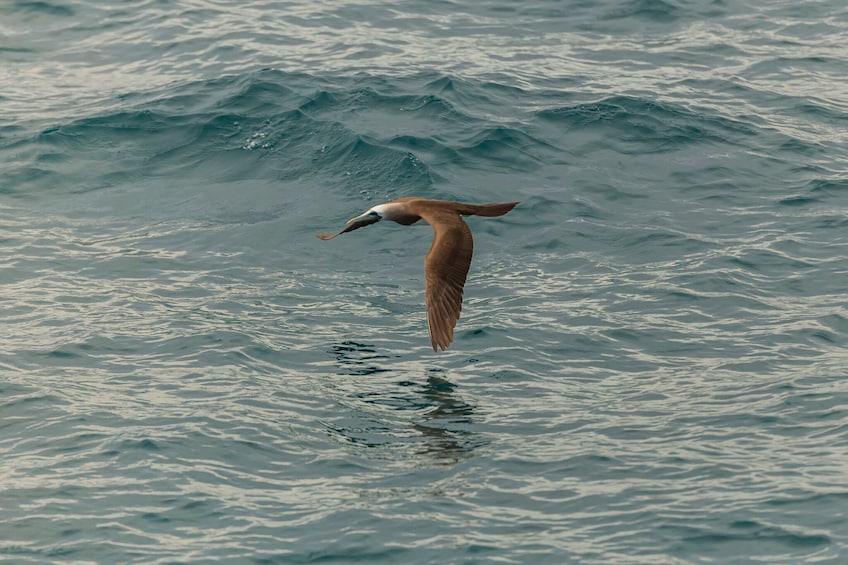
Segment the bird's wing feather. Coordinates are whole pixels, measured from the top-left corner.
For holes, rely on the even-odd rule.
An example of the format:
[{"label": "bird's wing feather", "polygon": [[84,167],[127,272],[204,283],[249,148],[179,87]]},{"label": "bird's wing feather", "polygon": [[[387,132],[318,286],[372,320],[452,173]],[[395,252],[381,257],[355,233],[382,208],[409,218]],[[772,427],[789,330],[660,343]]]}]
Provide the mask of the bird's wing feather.
[{"label": "bird's wing feather", "polygon": [[463,290],[473,253],[473,239],[470,229],[457,212],[439,210],[432,210],[420,214],[433,228],[435,233],[432,245],[425,259],[426,301],[431,342],[434,350],[446,349],[453,340],[454,329],[462,307]]}]

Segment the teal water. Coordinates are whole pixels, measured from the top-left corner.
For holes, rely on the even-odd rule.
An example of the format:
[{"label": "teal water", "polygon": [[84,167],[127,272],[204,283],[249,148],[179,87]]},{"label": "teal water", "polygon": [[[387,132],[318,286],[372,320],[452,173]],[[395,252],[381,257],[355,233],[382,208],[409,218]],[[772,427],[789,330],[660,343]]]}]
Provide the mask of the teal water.
[{"label": "teal water", "polygon": [[[533,1],[527,2],[368,2],[14,0],[0,5],[0,560],[11,563],[848,563],[848,137],[848,9],[840,2]],[[375,204],[410,195],[478,202],[522,201],[503,218],[469,218],[476,249],[454,345],[438,355],[430,348],[423,299],[423,257],[432,241],[429,227],[381,223],[325,243],[315,237]]]}]

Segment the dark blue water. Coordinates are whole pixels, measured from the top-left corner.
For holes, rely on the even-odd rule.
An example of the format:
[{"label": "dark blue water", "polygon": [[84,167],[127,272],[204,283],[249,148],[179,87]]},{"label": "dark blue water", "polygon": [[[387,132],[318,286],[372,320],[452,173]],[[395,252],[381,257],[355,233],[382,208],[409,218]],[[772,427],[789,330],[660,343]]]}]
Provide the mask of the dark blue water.
[{"label": "dark blue water", "polygon": [[[0,560],[12,563],[848,563],[848,67],[848,8],[841,2],[532,1],[528,2],[366,2],[11,0],[0,5]],[[504,218],[469,218],[476,251],[455,342],[446,353],[432,353],[425,318],[423,260],[433,233],[426,225],[378,224],[325,243],[315,237],[376,204],[409,195],[475,202],[522,201]]]}]

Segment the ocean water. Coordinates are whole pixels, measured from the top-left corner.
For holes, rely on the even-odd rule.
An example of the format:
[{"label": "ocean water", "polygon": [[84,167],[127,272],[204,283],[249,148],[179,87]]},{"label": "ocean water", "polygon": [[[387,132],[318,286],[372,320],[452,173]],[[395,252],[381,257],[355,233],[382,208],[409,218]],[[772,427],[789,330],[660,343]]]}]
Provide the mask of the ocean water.
[{"label": "ocean water", "polygon": [[[314,2],[262,0],[5,0],[0,5],[0,559],[9,563],[847,563],[848,547],[848,9],[841,1],[694,2],[690,0]],[[433,237],[429,226],[381,223],[325,243],[315,238],[375,204],[410,195],[475,202],[522,201],[504,218],[467,218],[475,237],[475,253],[454,345],[438,355],[430,348],[424,306],[423,258]]]}]

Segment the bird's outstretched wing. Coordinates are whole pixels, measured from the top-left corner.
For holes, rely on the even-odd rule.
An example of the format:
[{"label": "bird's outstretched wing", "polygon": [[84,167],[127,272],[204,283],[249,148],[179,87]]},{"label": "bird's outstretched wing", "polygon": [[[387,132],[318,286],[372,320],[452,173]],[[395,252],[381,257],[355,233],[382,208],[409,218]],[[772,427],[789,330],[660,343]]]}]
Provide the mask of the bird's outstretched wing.
[{"label": "bird's outstretched wing", "polygon": [[435,233],[432,245],[425,259],[426,302],[430,335],[434,351],[445,350],[453,341],[454,331],[462,306],[463,290],[473,253],[473,239],[469,227],[455,211],[432,210],[420,214],[433,228]]}]

